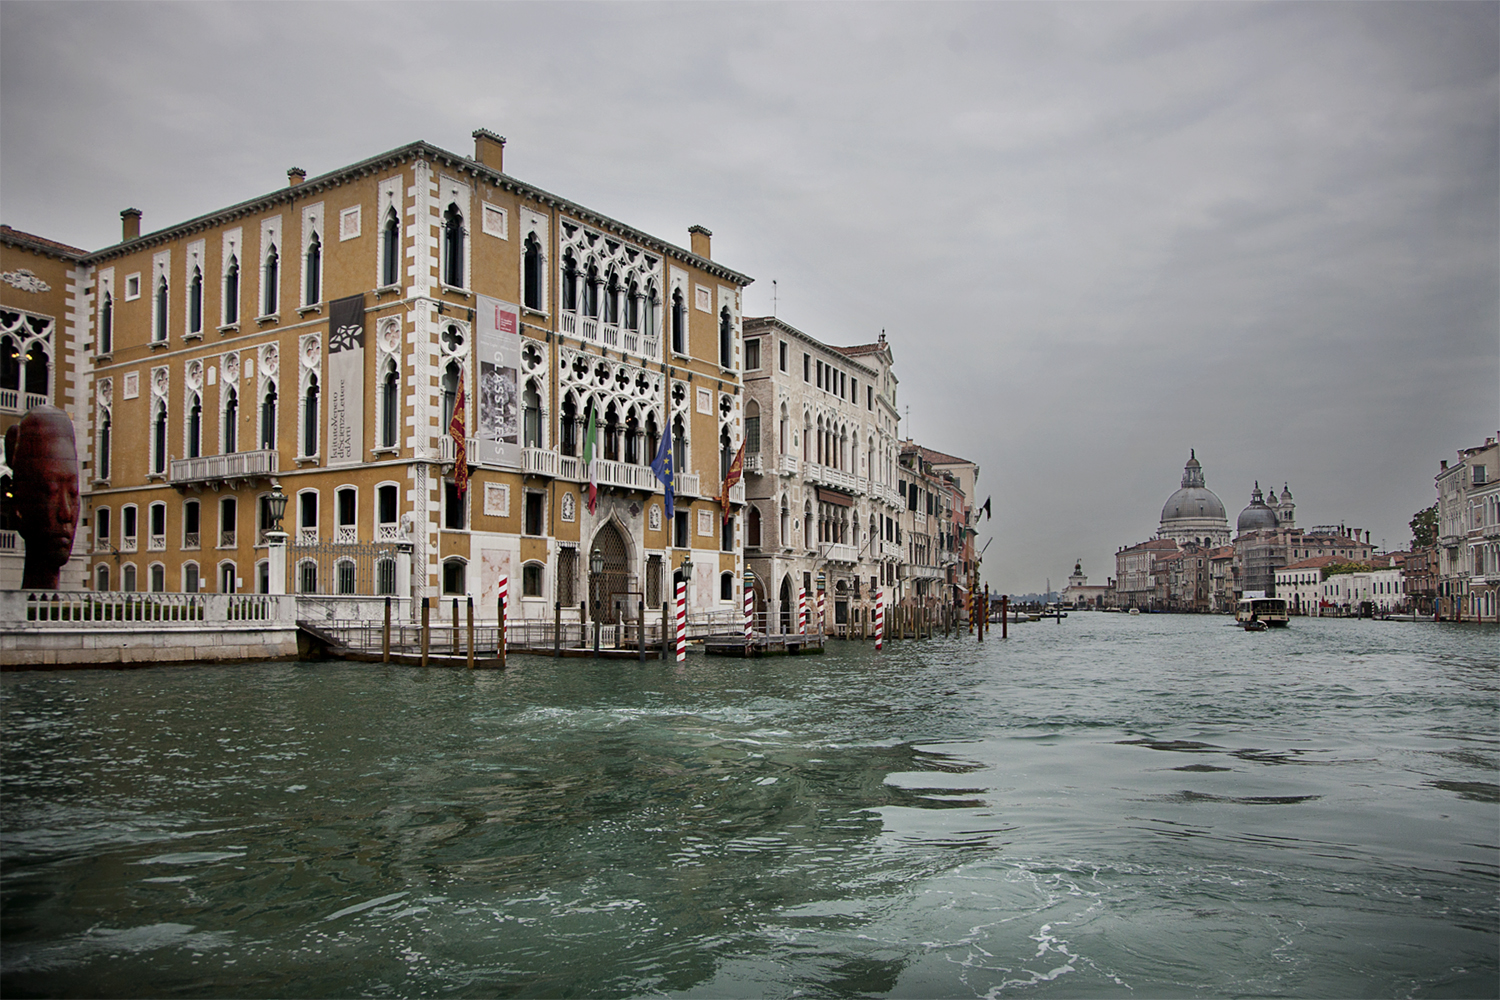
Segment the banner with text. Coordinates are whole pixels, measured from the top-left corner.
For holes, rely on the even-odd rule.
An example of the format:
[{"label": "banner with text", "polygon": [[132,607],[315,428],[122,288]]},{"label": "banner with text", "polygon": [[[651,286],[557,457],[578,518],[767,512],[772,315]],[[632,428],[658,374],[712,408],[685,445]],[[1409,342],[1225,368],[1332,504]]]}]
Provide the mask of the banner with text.
[{"label": "banner with text", "polygon": [[329,466],[357,464],[363,461],[364,353],[364,303],[362,294],[333,301],[330,305],[330,327],[328,339],[326,410],[326,428],[327,462]]},{"label": "banner with text", "polygon": [[517,305],[481,295],[477,299],[477,425],[474,430],[477,441],[476,454],[470,456],[471,463],[484,466],[520,469],[522,465],[520,438],[520,392],[518,384],[518,371],[520,360],[520,311]]}]

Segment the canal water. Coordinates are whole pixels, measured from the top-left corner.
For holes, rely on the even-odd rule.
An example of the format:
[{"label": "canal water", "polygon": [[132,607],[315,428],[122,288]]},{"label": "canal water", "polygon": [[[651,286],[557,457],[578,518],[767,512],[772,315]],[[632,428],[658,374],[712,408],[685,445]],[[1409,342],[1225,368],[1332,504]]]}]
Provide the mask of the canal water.
[{"label": "canal water", "polygon": [[0,682],[3,743],[0,993],[18,996],[887,996],[910,997],[1102,996],[1493,997],[1500,993],[1497,843],[1500,839],[1500,631],[1492,626],[1298,619],[1285,631],[1245,634],[1221,618],[1074,614],[1065,621],[1012,625],[1009,639],[832,644],[826,656],[748,661],[690,655],[687,664],[514,657],[505,673],[337,664],[279,664],[6,674]]}]

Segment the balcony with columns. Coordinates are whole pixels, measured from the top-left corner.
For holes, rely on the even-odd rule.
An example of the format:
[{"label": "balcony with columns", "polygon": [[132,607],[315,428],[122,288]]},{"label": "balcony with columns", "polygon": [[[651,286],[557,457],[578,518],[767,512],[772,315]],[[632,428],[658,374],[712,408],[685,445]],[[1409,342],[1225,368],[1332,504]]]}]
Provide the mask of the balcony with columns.
[{"label": "balcony with columns", "polygon": [[278,453],[273,449],[229,453],[231,454],[172,460],[169,464],[168,481],[175,486],[198,486],[216,483],[232,483],[275,475],[278,469],[277,461]]}]

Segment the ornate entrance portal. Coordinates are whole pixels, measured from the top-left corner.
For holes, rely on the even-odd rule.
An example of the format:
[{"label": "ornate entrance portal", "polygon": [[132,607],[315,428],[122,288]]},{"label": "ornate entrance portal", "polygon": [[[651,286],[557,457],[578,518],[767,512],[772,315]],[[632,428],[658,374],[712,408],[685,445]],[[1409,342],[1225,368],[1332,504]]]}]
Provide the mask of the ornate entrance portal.
[{"label": "ornate entrance portal", "polygon": [[[633,619],[634,608],[625,606],[630,604],[631,579],[629,555],[627,545],[616,524],[610,520],[596,534],[589,554],[590,578],[590,615],[605,623],[614,624],[622,617]],[[602,570],[593,573],[593,554],[596,550],[602,555]],[[621,605],[617,614],[616,601]]]}]

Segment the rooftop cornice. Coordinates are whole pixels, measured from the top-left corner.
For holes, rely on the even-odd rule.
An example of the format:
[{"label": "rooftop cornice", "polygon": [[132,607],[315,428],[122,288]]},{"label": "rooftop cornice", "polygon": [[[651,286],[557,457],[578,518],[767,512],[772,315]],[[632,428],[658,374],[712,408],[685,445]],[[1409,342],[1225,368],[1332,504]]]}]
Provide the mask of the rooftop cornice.
[{"label": "rooftop cornice", "polygon": [[13,229],[9,226],[0,226],[0,243],[22,249],[34,251],[58,259],[71,262],[77,262],[83,259],[86,251],[51,240]]},{"label": "rooftop cornice", "polygon": [[412,160],[427,160],[443,167],[484,179],[494,186],[574,216],[585,223],[629,239],[647,249],[688,264],[741,287],[751,284],[754,279],[592,210],[452,152],[420,140],[333,171],[153,233],[87,254],[83,262],[92,264],[172,241],[281,204],[301,201],[356,179]]},{"label": "rooftop cornice", "polygon": [[753,329],[764,327],[774,329],[826,352],[836,359],[840,366],[855,366],[871,377],[880,375],[879,369],[862,360],[844,354],[839,348],[822,342],[776,317],[745,317],[742,324],[745,334],[749,335]]}]

